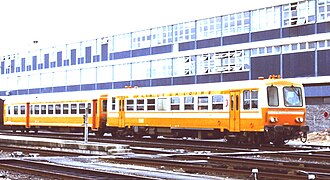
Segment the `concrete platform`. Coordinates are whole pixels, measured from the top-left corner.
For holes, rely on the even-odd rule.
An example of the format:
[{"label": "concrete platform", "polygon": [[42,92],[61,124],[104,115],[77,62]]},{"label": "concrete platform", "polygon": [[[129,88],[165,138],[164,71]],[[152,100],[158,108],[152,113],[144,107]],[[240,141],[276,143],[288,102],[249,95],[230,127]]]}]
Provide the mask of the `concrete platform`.
[{"label": "concrete platform", "polygon": [[61,152],[65,152],[82,153],[88,155],[115,155],[129,153],[130,149],[128,145],[116,144],[105,143],[91,142],[86,143],[82,141],[67,140],[57,139],[44,138],[32,137],[27,137],[8,135],[0,135],[0,143],[8,145],[14,147],[27,147],[36,149],[47,150],[57,151]]}]

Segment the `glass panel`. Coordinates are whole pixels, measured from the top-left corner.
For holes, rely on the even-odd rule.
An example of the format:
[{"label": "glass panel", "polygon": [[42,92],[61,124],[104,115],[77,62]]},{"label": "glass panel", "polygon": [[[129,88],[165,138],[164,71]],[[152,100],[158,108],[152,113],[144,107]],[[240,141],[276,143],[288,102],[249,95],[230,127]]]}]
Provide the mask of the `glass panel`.
[{"label": "glass panel", "polygon": [[271,106],[279,106],[278,92],[278,88],[274,86],[269,86],[267,87],[267,91],[268,105]]},{"label": "glass panel", "polygon": [[299,107],[303,106],[302,95],[302,91],[300,87],[296,87],[293,86],[289,87],[284,87],[283,90],[284,99],[284,103],[286,107]]}]

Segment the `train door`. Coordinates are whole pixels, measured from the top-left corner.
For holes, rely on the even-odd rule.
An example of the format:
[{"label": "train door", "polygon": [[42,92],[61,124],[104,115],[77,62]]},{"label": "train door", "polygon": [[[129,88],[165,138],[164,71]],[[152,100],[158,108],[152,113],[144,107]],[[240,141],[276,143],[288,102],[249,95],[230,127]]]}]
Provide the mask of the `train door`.
[{"label": "train door", "polygon": [[230,131],[237,132],[240,130],[240,91],[230,91],[230,119],[229,126]]},{"label": "train door", "polygon": [[118,127],[125,127],[125,96],[121,96],[117,97],[119,98],[119,112]]}]

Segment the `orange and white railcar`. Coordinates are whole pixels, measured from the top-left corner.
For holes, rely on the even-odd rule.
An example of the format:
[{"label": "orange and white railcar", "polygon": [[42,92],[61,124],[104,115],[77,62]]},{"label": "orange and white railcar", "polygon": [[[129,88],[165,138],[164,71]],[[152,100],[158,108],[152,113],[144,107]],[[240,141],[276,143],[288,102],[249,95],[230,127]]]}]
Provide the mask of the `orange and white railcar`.
[{"label": "orange and white railcar", "polygon": [[307,136],[308,126],[305,126],[305,120],[306,111],[304,99],[304,90],[302,84],[287,80],[276,78],[272,75],[270,79],[202,84],[172,86],[164,87],[132,88],[123,90],[111,91],[108,95],[108,101],[107,130],[116,136],[131,135],[139,137],[145,135],[149,135],[153,137],[164,136],[210,138],[225,138],[230,141],[252,143],[271,142],[279,144],[283,144],[286,140],[299,137],[305,140]]},{"label": "orange and white railcar", "polygon": [[40,129],[56,130],[71,131],[81,131],[84,126],[84,120],[83,116],[87,110],[88,123],[90,128],[95,131],[105,125],[106,115],[106,105],[107,99],[106,95],[102,95],[86,93],[55,93],[53,94],[27,95],[17,96],[10,96],[4,97],[3,108],[3,123],[5,127],[8,127],[14,130],[28,131],[32,130],[37,131]]}]

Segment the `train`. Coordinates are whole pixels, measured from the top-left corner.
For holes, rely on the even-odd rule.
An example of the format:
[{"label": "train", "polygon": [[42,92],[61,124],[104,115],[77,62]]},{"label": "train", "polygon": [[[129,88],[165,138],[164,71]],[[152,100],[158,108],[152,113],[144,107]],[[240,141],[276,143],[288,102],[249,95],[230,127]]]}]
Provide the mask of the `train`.
[{"label": "train", "polygon": [[306,142],[309,128],[306,124],[306,109],[303,85],[293,80],[283,79],[278,75],[272,75],[268,78],[261,78],[254,80],[168,86],[146,87],[128,87],[120,89],[112,89],[104,91],[59,93],[30,95],[2,96],[0,103],[0,120],[4,128],[25,132],[33,131],[37,132],[42,129],[56,131],[82,132],[84,125],[84,116],[88,121],[89,131],[99,137],[107,133],[115,137],[128,137],[141,138],[145,135],[155,139],[159,136],[180,138],[223,139],[228,143],[257,144],[267,144],[284,145],[288,140],[300,138],[302,142]]}]

